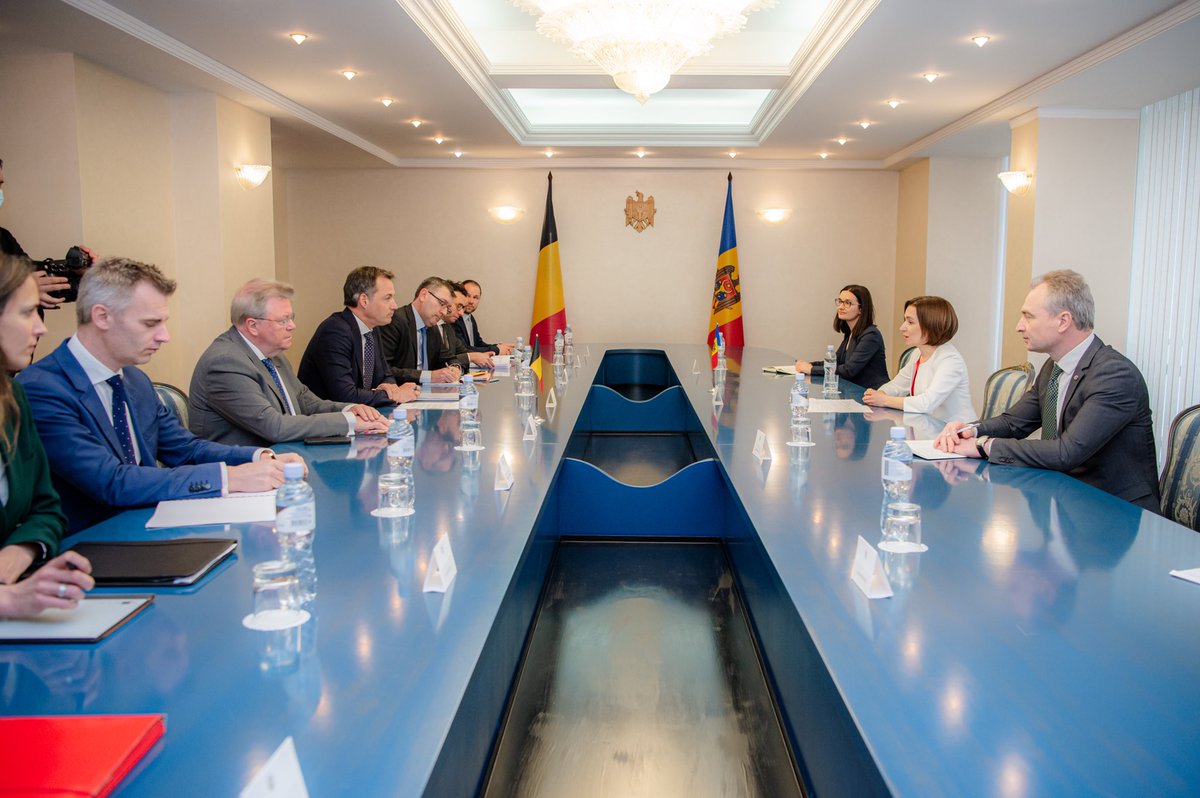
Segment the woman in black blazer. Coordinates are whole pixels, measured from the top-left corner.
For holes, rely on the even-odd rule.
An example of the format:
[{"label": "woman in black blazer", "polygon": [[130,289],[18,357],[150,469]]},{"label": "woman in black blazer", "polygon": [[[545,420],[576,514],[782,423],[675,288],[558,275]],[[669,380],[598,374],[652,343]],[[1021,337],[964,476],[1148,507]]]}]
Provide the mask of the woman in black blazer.
[{"label": "woman in black blazer", "polygon": [[23,390],[9,375],[29,365],[38,340],[47,330],[37,311],[40,295],[27,258],[7,254],[0,257],[0,376],[0,617],[34,616],[49,607],[72,608],[94,584],[87,559],[73,552],[53,558],[24,581],[17,581],[30,566],[57,553],[59,541],[67,526],[58,495],[51,484],[48,462]]},{"label": "woman in black blazer", "polygon": [[[837,351],[838,376],[866,388],[875,389],[889,381],[883,336],[875,325],[873,304],[869,290],[863,286],[852,284],[841,289],[835,303],[834,330],[843,334],[843,340]],[[823,363],[798,360],[795,367],[797,371],[816,377],[824,376]]]}]

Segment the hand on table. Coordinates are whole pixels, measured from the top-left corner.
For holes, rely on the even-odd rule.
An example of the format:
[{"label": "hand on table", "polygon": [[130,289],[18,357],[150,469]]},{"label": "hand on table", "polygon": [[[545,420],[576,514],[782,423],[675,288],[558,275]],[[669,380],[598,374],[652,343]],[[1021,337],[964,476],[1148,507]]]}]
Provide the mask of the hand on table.
[{"label": "hand on table", "polygon": [[49,608],[73,609],[88,590],[92,589],[95,583],[91,575],[91,565],[86,558],[73,551],[68,551],[49,561],[28,578],[13,585],[0,586],[0,617],[27,617],[36,615]]}]

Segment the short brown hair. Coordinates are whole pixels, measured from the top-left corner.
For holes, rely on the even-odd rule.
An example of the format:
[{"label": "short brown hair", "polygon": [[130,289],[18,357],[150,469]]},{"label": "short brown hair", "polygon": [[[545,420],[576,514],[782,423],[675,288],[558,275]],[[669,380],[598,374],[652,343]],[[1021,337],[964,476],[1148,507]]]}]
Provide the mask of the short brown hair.
[{"label": "short brown hair", "polygon": [[76,306],[77,322],[81,325],[91,323],[91,310],[98,305],[103,305],[115,314],[122,313],[130,304],[134,290],[139,283],[146,282],[167,298],[175,292],[177,284],[174,280],[167,278],[157,266],[122,257],[110,257],[102,260],[84,272],[80,283]]},{"label": "short brown hair", "polygon": [[373,297],[376,290],[378,278],[382,277],[390,280],[394,280],[394,274],[387,270],[371,266],[360,266],[348,274],[343,286],[344,300],[345,307],[355,307],[358,303],[358,297],[365,293],[369,299]]},{"label": "short brown hair", "polygon": [[906,301],[904,308],[913,307],[920,327],[925,337],[927,345],[938,346],[950,341],[958,330],[958,321],[956,313],[950,302],[939,296],[919,296]]},{"label": "short brown hair", "polygon": [[419,295],[422,290],[429,290],[435,287],[442,287],[452,294],[455,292],[453,286],[450,281],[440,277],[435,276],[431,276],[424,279],[418,286],[414,293],[414,299]]}]

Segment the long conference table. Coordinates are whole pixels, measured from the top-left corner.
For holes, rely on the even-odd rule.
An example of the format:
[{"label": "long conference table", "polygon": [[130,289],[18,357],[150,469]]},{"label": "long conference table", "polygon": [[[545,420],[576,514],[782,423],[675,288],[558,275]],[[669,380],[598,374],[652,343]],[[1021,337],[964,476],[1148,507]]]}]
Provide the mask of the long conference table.
[{"label": "long conference table", "polygon": [[[895,596],[871,601],[849,580],[857,537],[878,544],[881,507],[880,454],[890,426],[903,423],[925,439],[941,426],[933,419],[893,412],[811,415],[816,445],[807,451],[787,447],[789,378],[764,375],[761,367],[789,361],[779,352],[754,348],[732,353],[722,404],[714,406],[711,369],[703,346],[661,345],[711,444],[807,644],[885,790],[898,795],[1196,794],[1200,783],[1200,587],[1168,576],[1170,569],[1200,567],[1200,535],[1060,474],[967,461],[915,464],[914,498],[922,507],[925,554],[883,556]],[[378,473],[387,467],[379,441],[360,440],[352,447],[290,447],[307,457],[318,506],[312,619],[286,639],[242,627],[252,607],[252,565],[280,555],[271,523],[146,531],[150,509],[128,511],[67,541],[229,536],[240,540],[238,552],[192,588],[157,590],[154,604],[110,637],[94,645],[0,646],[0,705],[4,715],[165,713],[166,736],[118,791],[119,796],[237,795],[285,738],[291,736],[311,796],[447,794],[441,775],[462,767],[470,784],[487,753],[453,735],[489,666],[486,652],[498,642],[517,649],[526,630],[502,613],[534,546],[534,528],[604,351],[628,346],[580,345],[581,364],[556,391],[557,407],[536,409],[544,419],[533,442],[522,438],[529,412],[517,406],[508,377],[480,388],[480,415],[486,448],[474,462],[455,450],[458,411],[427,411],[417,425],[416,514],[406,519],[375,518]],[[422,591],[435,544],[448,537],[459,572],[445,593]],[[509,491],[493,490],[499,456],[510,462],[515,482]],[[773,458],[762,461],[751,452],[758,429],[767,435]],[[506,691],[512,674],[501,668],[491,692]],[[755,622],[764,638],[775,629],[767,612]],[[792,663],[776,661],[769,664],[783,680]],[[843,397],[857,398],[862,390],[843,384]],[[494,730],[498,717],[477,721]],[[819,774],[820,762],[800,769]]]}]

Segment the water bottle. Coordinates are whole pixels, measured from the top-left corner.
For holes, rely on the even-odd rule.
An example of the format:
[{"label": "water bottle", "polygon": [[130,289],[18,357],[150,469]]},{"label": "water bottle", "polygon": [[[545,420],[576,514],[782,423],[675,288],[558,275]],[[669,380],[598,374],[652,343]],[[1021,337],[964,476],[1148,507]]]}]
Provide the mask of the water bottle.
[{"label": "water bottle", "polygon": [[522,368],[529,369],[532,363],[532,347],[530,344],[526,344],[523,350],[522,361]]},{"label": "water bottle", "polygon": [[478,390],[475,386],[473,377],[469,375],[463,375],[460,390],[460,398],[459,405],[461,421],[476,421],[478,417],[478,403],[479,399]]},{"label": "water bottle", "polygon": [[725,339],[723,333],[717,330],[715,339],[718,362],[723,361],[725,357]]},{"label": "water bottle", "polygon": [[881,474],[886,499],[885,503],[897,501],[907,501],[911,495],[912,481],[912,451],[906,441],[906,428],[902,426],[893,426],[890,431],[890,438],[883,450]]},{"label": "water bottle", "polygon": [[415,450],[415,435],[413,429],[406,416],[406,411],[398,407],[393,410],[393,416],[387,431],[387,458],[390,471],[397,471],[411,468]]},{"label": "water bottle", "polygon": [[558,329],[555,334],[553,346],[553,358],[552,365],[555,367],[561,367],[564,363],[564,338],[562,329]]},{"label": "water bottle", "polygon": [[315,529],[315,497],[311,487],[304,479],[305,466],[301,463],[289,462],[284,465],[285,482],[276,490],[276,517],[275,526],[276,534],[297,545],[303,545],[312,539]]},{"label": "water bottle", "polygon": [[827,396],[838,394],[838,379],[836,354],[834,345],[830,344],[827,348],[824,358],[823,367],[824,372],[823,381],[823,394]]},{"label": "water bottle", "polygon": [[523,356],[524,348],[524,340],[522,336],[518,336],[517,335],[513,352],[514,359],[512,363],[514,367],[518,366]]},{"label": "water bottle", "polygon": [[792,423],[797,424],[807,413],[809,406],[809,394],[808,385],[804,373],[797,373],[796,378],[791,390],[790,402]]},{"label": "water bottle", "polygon": [[573,358],[574,353],[573,346],[573,333],[570,324],[567,324],[564,334],[564,356],[566,361],[570,362]]}]

